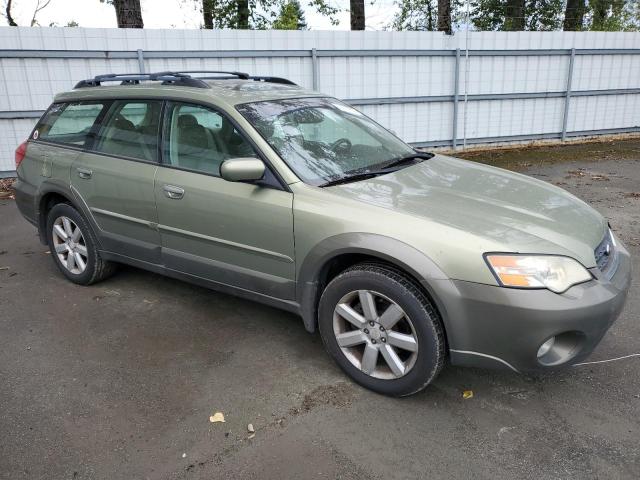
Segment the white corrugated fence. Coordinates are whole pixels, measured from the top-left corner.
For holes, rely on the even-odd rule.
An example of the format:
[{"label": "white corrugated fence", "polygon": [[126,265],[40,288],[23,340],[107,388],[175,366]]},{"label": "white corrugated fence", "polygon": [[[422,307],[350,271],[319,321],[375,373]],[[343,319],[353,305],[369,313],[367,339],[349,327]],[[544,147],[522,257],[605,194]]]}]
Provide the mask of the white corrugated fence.
[{"label": "white corrugated fence", "polygon": [[408,141],[417,145],[462,147],[474,144],[521,141],[640,131],[640,33],[560,32],[460,32],[450,37],[438,32],[387,32],[168,30],[0,27],[0,173],[9,174],[14,170],[13,150],[28,134],[42,111],[50,104],[55,93],[71,89],[77,81],[106,73],[130,73],[172,70],[237,70],[254,74],[286,77],[301,85],[348,101]]}]

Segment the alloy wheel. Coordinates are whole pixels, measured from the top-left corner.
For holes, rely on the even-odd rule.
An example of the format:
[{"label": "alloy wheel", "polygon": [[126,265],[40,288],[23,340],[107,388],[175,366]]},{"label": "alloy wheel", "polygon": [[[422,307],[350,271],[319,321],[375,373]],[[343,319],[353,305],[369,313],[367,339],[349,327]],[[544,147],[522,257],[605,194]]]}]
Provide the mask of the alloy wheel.
[{"label": "alloy wheel", "polygon": [[354,366],[364,373],[373,377],[383,379],[396,379],[405,375],[414,367],[418,352],[418,340],[412,321],[398,304],[380,293],[369,290],[358,290],[349,293],[340,300],[334,309],[333,326],[335,338],[343,354]]},{"label": "alloy wheel", "polygon": [[84,237],[78,225],[72,220],[65,216],[60,216],[54,221],[52,229],[53,246],[60,262],[68,271],[74,274],[81,274],[85,271],[88,260],[88,252]]}]

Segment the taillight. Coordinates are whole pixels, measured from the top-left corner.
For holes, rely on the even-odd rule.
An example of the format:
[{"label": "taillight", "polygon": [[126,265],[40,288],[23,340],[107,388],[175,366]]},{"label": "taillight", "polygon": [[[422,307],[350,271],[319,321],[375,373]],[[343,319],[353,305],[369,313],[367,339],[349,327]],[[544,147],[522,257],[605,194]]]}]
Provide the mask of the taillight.
[{"label": "taillight", "polygon": [[25,141],[19,145],[15,151],[15,161],[16,169],[17,169],[24,158],[26,154],[27,148],[27,141]]}]

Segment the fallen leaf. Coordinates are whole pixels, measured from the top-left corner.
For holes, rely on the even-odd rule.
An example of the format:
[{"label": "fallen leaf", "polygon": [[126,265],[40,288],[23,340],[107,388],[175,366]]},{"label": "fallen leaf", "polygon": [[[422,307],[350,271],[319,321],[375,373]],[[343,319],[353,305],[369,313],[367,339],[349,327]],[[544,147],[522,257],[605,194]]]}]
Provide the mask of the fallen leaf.
[{"label": "fallen leaf", "polygon": [[474,394],[472,390],[465,390],[463,393],[463,399],[469,399],[473,398]]},{"label": "fallen leaf", "polygon": [[222,412],[216,412],[215,414],[209,417],[209,421],[212,423],[220,422],[224,423],[226,421]]},{"label": "fallen leaf", "polygon": [[10,267],[0,267],[0,270],[9,270]]}]

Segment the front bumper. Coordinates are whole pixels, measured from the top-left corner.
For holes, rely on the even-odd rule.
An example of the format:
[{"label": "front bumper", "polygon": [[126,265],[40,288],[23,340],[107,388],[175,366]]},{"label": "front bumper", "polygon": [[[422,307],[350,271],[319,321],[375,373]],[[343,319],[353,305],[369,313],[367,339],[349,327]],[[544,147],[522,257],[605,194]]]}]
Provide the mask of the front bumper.
[{"label": "front bumper", "polygon": [[[619,244],[619,262],[616,272],[609,281],[603,277],[575,286],[561,295],[545,290],[528,290],[498,287],[462,281],[440,282],[434,289],[443,315],[452,365],[510,369],[521,372],[543,371],[570,365],[581,361],[591,353],[620,313],[624,305],[631,280],[631,264],[630,257],[624,246]],[[560,356],[553,357],[553,361],[545,361],[546,357],[538,359],[537,354],[540,345],[553,336],[563,340],[556,342]]]}]

